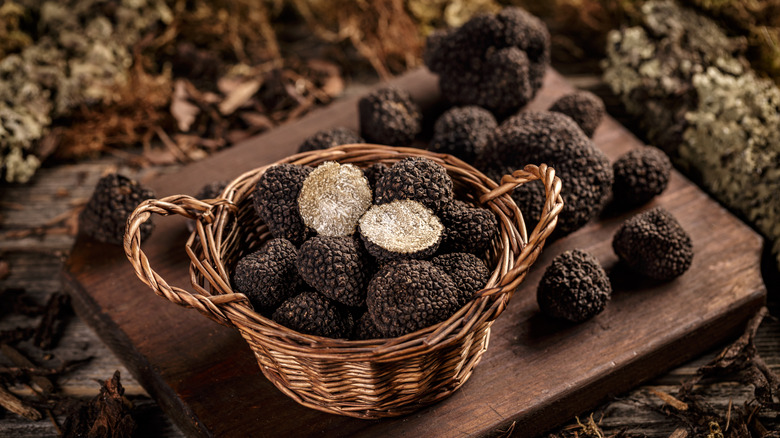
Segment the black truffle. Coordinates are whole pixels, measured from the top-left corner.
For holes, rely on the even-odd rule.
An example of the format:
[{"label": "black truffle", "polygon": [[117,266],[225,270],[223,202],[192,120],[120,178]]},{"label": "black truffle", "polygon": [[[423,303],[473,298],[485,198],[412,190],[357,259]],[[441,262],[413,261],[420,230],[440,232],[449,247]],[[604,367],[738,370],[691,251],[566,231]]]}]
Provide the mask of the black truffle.
[{"label": "black truffle", "polygon": [[276,322],[286,327],[301,333],[330,338],[348,338],[352,331],[354,323],[353,315],[348,311],[342,308],[335,302],[313,291],[306,291],[287,299],[273,312],[272,319]]},{"label": "black truffle", "polygon": [[456,253],[443,254],[435,257],[430,261],[445,273],[450,276],[458,290],[458,307],[461,307],[473,298],[474,293],[484,288],[490,276],[490,272],[487,266],[483,260],[473,254],[460,252]]},{"label": "black truffle", "polygon": [[594,132],[606,114],[606,110],[603,101],[596,95],[587,91],[575,91],[575,92],[565,95],[555,101],[549,109],[549,111],[558,112],[566,115],[572,118],[579,126],[588,137],[592,137]]},{"label": "black truffle", "polygon": [[316,231],[319,235],[336,236],[345,236],[354,234],[358,220],[372,204],[373,195],[368,182],[362,170],[353,164],[342,164],[332,161],[327,161],[316,167],[306,178],[299,192],[297,203],[299,213],[305,225]]},{"label": "black truffle", "polygon": [[385,265],[369,282],[367,301],[368,310],[378,330],[385,336],[391,337],[400,336],[432,325],[445,320],[457,311],[459,300],[457,287],[449,276],[430,262],[415,260],[405,260]]},{"label": "black truffle", "polygon": [[441,115],[434,125],[434,134],[428,149],[434,152],[451,154],[469,163],[473,163],[477,156],[483,149],[492,131],[498,126],[493,114],[481,107],[473,106],[452,108]]},{"label": "black truffle", "polygon": [[306,282],[324,296],[349,306],[362,306],[365,302],[365,288],[368,281],[366,256],[360,243],[354,236],[332,237],[318,235],[304,242],[299,251],[297,261],[298,272]]},{"label": "black truffle", "polygon": [[291,164],[282,164],[269,167],[257,182],[253,196],[254,207],[258,215],[268,227],[274,237],[287,239],[296,245],[300,245],[312,232],[304,223],[298,209],[298,196],[305,179],[311,172],[312,168]]},{"label": "black truffle", "polygon": [[382,177],[377,183],[375,194],[375,203],[380,205],[397,200],[413,200],[421,203],[436,213],[453,199],[453,183],[445,168],[437,163],[427,158],[417,157],[408,157],[394,164]]},{"label": "black truffle", "polygon": [[[613,181],[613,171],[608,159],[581,130],[571,118],[560,113],[527,111],[507,119],[494,134],[479,160],[478,164],[488,176],[498,172],[521,168],[526,164],[547,164],[553,168],[564,184],[561,193],[565,206],[559,216],[555,234],[561,236],[577,230],[600,212],[609,197]],[[543,194],[543,190],[525,185],[514,190],[521,194],[513,197],[523,213],[537,211],[544,202],[544,196],[537,200],[532,194]],[[534,219],[539,217],[535,214],[526,214]]]},{"label": "black truffle", "polygon": [[544,273],[537,289],[537,302],[542,312],[549,316],[574,322],[580,322],[588,319],[603,311],[611,296],[612,288],[608,277],[596,258],[584,251],[577,249],[558,254]]},{"label": "black truffle", "polygon": [[302,282],[296,270],[297,251],[293,244],[285,239],[271,239],[259,250],[243,257],[239,260],[234,270],[232,277],[235,290],[246,295],[255,309],[261,312],[271,309],[277,306],[283,301],[293,295]]},{"label": "black truffle", "polygon": [[[537,179],[518,186],[512,191],[511,196],[514,201],[520,208],[526,226],[529,231],[535,228],[542,213],[545,199],[545,189],[543,183]],[[515,169],[508,167],[500,167],[486,170],[486,176],[500,183],[501,178],[505,175],[511,174]],[[559,224],[561,219],[559,215]]]},{"label": "black truffle", "polygon": [[382,339],[385,336],[377,329],[369,312],[367,311],[356,320],[351,339],[356,340]]},{"label": "black truffle", "polygon": [[445,230],[440,250],[444,252],[468,252],[476,254],[481,254],[489,248],[491,243],[498,233],[498,222],[492,211],[482,208],[470,206],[459,200],[455,200],[441,209],[440,218]]},{"label": "black truffle", "polygon": [[372,193],[376,193],[376,187],[377,183],[382,176],[386,173],[389,168],[386,164],[379,162],[373,164],[364,170],[364,174],[368,180]]},{"label": "black truffle", "polygon": [[335,146],[358,143],[364,143],[363,138],[358,135],[354,130],[344,127],[335,127],[320,131],[305,139],[303,143],[299,146],[298,152],[303,152],[326,149]]},{"label": "black truffle", "polygon": [[408,92],[392,87],[377,90],[359,100],[358,105],[360,128],[361,135],[369,142],[393,146],[409,146],[422,128],[422,114],[418,106],[412,99]]},{"label": "black truffle", "polygon": [[667,155],[660,149],[650,146],[634,149],[620,157],[613,164],[614,177],[613,192],[613,200],[620,205],[633,206],[644,204],[664,191],[670,179],[672,165]]},{"label": "black truffle", "polygon": [[208,183],[201,187],[194,197],[201,200],[208,199],[213,199],[219,197],[222,192],[228,184],[228,181],[223,180],[221,181],[216,181]]},{"label": "black truffle", "polygon": [[509,7],[494,15],[487,14],[475,16],[459,28],[436,32],[427,39],[423,60],[431,71],[438,74],[442,97],[456,105],[475,105],[483,107],[499,115],[509,114],[526,105],[534,96],[542,84],[545,71],[550,59],[550,37],[544,23],[521,8]]},{"label": "black truffle", "polygon": [[359,231],[366,249],[372,256],[380,260],[392,260],[406,258],[422,259],[432,256],[440,246],[444,228],[439,219],[432,211],[417,201],[409,200],[398,200],[385,204],[372,206],[359,220]]},{"label": "black truffle", "polygon": [[619,228],[613,237],[612,246],[615,253],[621,261],[634,271],[654,279],[664,281],[673,279],[681,275],[690,267],[693,257],[693,247],[691,238],[671,213],[662,207],[656,207],[626,220]]},{"label": "black truffle", "polygon": [[[142,201],[155,197],[154,192],[131,179],[115,173],[100,178],[92,195],[79,216],[79,231],[102,242],[121,245],[124,239],[126,223],[129,216]],[[153,223],[148,220],[139,226],[141,240],[148,238],[153,229]]]}]

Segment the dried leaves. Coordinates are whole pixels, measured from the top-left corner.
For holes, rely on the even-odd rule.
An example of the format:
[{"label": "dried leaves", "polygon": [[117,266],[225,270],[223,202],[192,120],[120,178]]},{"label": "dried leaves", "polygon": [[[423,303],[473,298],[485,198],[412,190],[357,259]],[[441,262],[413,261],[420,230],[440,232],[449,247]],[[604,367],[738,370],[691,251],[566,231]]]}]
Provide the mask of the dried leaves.
[{"label": "dried leaves", "polygon": [[120,382],[120,374],[117,370],[112,378],[101,384],[100,393],[88,403],[81,406],[74,412],[69,415],[63,426],[63,437],[94,437],[127,438],[131,437],[136,425],[130,413],[132,405],[128,399],[124,397],[124,389]]}]

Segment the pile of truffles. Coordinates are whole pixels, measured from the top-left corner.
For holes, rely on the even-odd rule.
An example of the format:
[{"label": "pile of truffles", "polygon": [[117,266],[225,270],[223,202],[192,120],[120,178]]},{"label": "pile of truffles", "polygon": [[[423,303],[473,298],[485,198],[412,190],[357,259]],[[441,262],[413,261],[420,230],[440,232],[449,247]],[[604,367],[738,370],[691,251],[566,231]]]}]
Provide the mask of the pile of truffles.
[{"label": "pile of truffles", "polygon": [[453,197],[453,182],[443,166],[427,158],[409,157],[390,166],[380,163],[362,169],[351,164],[325,162],[314,168],[291,164],[282,164],[269,167],[257,182],[253,197],[254,208],[273,236],[258,250],[242,257],[233,269],[232,280],[234,290],[246,294],[256,311],[289,328],[303,333],[332,338],[369,339],[402,336],[445,320],[470,301],[475,293],[486,286],[490,273],[484,258],[498,234],[498,222],[490,210],[472,206]]}]

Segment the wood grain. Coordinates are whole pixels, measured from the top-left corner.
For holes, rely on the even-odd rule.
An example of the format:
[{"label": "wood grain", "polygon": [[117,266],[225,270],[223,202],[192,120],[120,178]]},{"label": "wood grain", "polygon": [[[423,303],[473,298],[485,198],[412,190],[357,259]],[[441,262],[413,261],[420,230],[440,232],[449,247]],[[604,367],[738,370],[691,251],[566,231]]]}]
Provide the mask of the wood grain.
[{"label": "wood grain", "polygon": [[[766,297],[759,270],[761,238],[676,172],[666,193],[645,208],[663,204],[692,235],[697,256],[690,271],[676,281],[654,285],[627,275],[618,265],[609,245],[613,231],[631,213],[611,214],[550,245],[493,328],[490,346],[471,379],[453,396],[429,408],[395,420],[365,421],[325,414],[299,406],[276,390],[260,373],[250,351],[237,333],[154,296],[134,275],[120,248],[79,236],[61,277],[79,315],[88,322],[187,434],[209,436],[297,435],[420,436],[491,435],[516,423],[515,431],[526,437],[539,433],[700,353],[735,333]],[[325,127],[340,125],[356,128],[355,100],[346,100],[176,172],[150,181],[159,196],[196,192],[205,182],[232,178],[242,172],[291,154],[305,137]],[[535,302],[535,287],[546,263],[558,252],[576,247],[591,251],[611,273],[616,292],[605,313],[581,325],[569,326],[541,317]],[[187,260],[182,249],[187,234],[183,219],[158,219],[156,232],[143,246],[156,270],[171,284],[187,287]],[[608,118],[596,132],[594,141],[612,159],[641,144],[616,122]],[[409,90],[428,109],[437,99],[435,78],[421,69],[398,79],[396,85]],[[543,109],[571,87],[558,75],[551,72],[532,108]]]}]

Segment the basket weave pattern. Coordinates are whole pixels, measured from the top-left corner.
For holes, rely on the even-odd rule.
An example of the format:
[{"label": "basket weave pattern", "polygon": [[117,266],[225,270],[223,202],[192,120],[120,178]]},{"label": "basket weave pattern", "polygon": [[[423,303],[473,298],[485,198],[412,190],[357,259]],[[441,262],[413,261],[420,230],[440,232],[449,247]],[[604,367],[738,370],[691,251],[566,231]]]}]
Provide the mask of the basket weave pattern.
[{"label": "basket weave pattern", "polygon": [[[158,295],[184,307],[193,308],[218,323],[236,328],[252,349],[262,372],[281,391],[303,405],[327,412],[362,418],[379,418],[409,413],[448,396],[466,381],[487,348],[491,324],[504,311],[510,298],[541,251],[546,239],[554,229],[563,203],[560,195],[561,185],[552,167],[531,165],[503,177],[500,186],[458,158],[417,149],[355,144],[293,155],[279,162],[315,166],[327,161],[353,164],[364,168],[379,161],[389,165],[408,157],[426,157],[444,166],[452,178],[458,198],[492,210],[498,219],[500,231],[487,255],[491,276],[485,288],[475,294],[475,298],[444,322],[397,338],[356,341],[325,338],[297,333],[253,311],[245,295],[233,291],[230,282],[232,269],[241,257],[258,249],[271,236],[252,208],[251,194],[257,182],[269,165],[247,172],[230,182],[218,199],[198,200],[186,195],[178,195],[144,202],[130,215],[124,243],[125,251],[139,278]],[[196,220],[196,227],[184,247],[189,257],[192,292],[170,285],[152,269],[141,247],[139,228],[153,214],[178,214]],[[521,213],[508,194],[517,185],[538,179],[545,185],[546,200],[539,223],[529,236]]]}]

